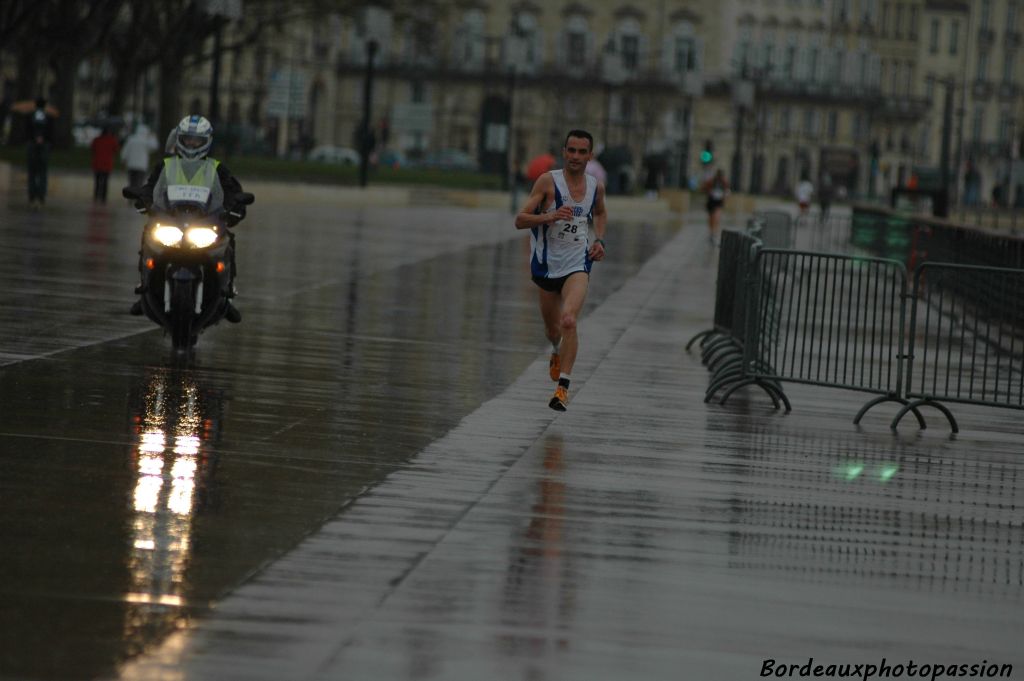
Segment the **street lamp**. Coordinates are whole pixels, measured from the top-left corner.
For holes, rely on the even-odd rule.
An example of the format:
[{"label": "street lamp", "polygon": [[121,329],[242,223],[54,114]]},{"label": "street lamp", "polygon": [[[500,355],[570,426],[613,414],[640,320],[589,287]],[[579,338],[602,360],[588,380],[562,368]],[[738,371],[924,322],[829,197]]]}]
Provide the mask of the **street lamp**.
[{"label": "street lamp", "polygon": [[366,36],[366,66],[364,78],[363,99],[363,116],[360,124],[358,137],[360,158],[360,187],[366,187],[368,180],[369,158],[376,143],[372,129],[372,99],[374,72],[374,61],[385,34],[387,17],[381,9],[374,7],[367,7],[364,16]]},{"label": "street lamp", "polygon": [[731,176],[731,185],[734,190],[739,191],[741,186],[742,172],[742,149],[744,129],[744,120],[748,109],[752,108],[754,97],[754,85],[752,81],[747,79],[745,71],[732,83],[732,94],[733,102],[736,108],[735,145],[732,159]]},{"label": "street lamp", "polygon": [[364,79],[363,100],[363,116],[360,126],[359,142],[360,164],[360,187],[366,187],[368,179],[369,158],[374,142],[371,124],[372,118],[372,92],[374,73],[374,61],[378,48],[378,42],[371,38],[366,42],[366,67]]},{"label": "street lamp", "polygon": [[506,169],[505,182],[510,192],[510,203],[512,212],[516,211],[516,170],[515,147],[517,143],[515,132],[515,100],[518,72],[518,65],[525,60],[527,32],[523,26],[518,15],[513,14],[510,24],[508,47],[509,90],[508,97],[508,130],[506,152]]},{"label": "street lamp", "polygon": [[219,129],[220,119],[219,94],[223,27],[227,22],[240,19],[242,15],[242,0],[205,0],[204,12],[214,18],[215,26],[213,37],[214,41],[212,58],[208,116],[215,131]]}]

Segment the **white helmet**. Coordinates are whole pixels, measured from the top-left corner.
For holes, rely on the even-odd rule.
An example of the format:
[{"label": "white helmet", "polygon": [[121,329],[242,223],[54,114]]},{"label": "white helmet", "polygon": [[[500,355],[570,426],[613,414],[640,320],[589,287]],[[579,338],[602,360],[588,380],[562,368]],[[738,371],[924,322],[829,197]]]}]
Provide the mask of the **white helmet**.
[{"label": "white helmet", "polygon": [[176,129],[175,149],[178,155],[185,159],[197,159],[204,158],[208,153],[212,144],[213,131],[210,122],[204,117],[196,114],[183,118],[179,123]]}]

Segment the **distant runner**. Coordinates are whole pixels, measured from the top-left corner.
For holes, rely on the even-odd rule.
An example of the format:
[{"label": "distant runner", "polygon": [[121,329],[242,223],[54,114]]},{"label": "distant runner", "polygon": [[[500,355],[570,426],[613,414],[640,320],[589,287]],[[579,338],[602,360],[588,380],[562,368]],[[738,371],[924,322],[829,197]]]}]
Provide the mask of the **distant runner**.
[{"label": "distant runner", "polygon": [[604,184],[584,172],[593,155],[594,141],[590,132],[574,129],[568,133],[563,149],[564,169],[545,172],[537,180],[527,201],[514,220],[516,229],[531,229],[531,279],[540,287],[539,298],[546,335],[552,346],[549,368],[550,378],[558,384],[548,404],[553,409],[565,412],[569,399],[570,376],[577,354],[579,342],[576,323],[587,294],[591,265],[605,257],[606,208]]}]

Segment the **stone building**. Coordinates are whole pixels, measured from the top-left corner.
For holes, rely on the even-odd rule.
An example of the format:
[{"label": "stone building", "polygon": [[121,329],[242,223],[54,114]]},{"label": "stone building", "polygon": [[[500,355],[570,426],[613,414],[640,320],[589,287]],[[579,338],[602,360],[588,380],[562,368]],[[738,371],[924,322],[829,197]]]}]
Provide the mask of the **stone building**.
[{"label": "stone building", "polygon": [[[1015,170],[1020,126],[1020,0],[661,0],[654,2],[611,0],[498,3],[494,0],[423,0],[360,5],[345,13],[311,15],[279,27],[260,48],[224,56],[222,105],[227,120],[248,138],[264,138],[267,151],[296,155],[319,144],[358,148],[364,117],[369,51],[374,44],[370,122],[377,150],[392,149],[413,158],[437,150],[463,151],[486,173],[505,174],[511,165],[559,148],[570,126],[592,130],[599,146],[623,158],[620,179],[639,184],[645,156],[660,158],[664,182],[681,186],[720,166],[741,190],[788,194],[802,175],[818,184],[825,174],[851,194],[881,196],[912,177],[934,180],[941,164],[944,135],[955,187],[966,201],[990,200],[994,185],[1011,201],[1024,174]],[[208,95],[209,66],[195,71],[186,103],[201,109]],[[944,118],[947,87],[951,95],[951,116]]]}]

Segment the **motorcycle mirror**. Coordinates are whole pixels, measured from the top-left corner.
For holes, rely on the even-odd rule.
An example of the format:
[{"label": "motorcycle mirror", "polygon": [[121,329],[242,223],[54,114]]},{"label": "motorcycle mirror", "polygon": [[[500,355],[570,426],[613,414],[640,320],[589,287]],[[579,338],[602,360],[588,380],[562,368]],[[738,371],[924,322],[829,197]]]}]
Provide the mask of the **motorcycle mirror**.
[{"label": "motorcycle mirror", "polygon": [[254,203],[254,196],[252,193],[244,192],[240,192],[236,198],[237,203],[244,205],[250,205]]}]

